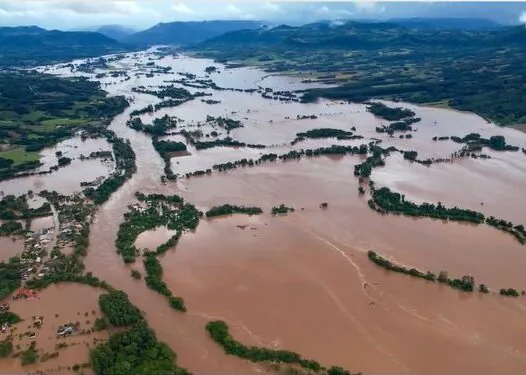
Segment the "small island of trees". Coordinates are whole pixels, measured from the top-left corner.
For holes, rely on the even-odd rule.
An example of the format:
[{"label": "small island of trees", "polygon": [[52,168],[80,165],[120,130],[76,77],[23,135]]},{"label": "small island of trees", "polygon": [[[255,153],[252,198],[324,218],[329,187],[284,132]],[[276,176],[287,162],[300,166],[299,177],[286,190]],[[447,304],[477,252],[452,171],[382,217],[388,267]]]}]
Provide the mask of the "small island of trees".
[{"label": "small island of trees", "polygon": [[214,207],[207,211],[205,214],[206,217],[214,217],[226,215],[237,214],[246,214],[250,216],[259,214],[264,213],[262,209],[258,207],[250,207],[240,206],[228,204],[223,205]]},{"label": "small island of trees", "polygon": [[274,215],[286,215],[290,212],[294,212],[295,210],[294,208],[285,206],[285,204],[280,204],[279,206],[275,207],[273,207],[271,212],[273,216]]},{"label": "small island of trees", "polygon": [[[436,282],[447,285],[451,288],[466,292],[473,292],[477,290],[474,277],[466,275],[459,279],[450,279],[446,271],[442,271],[437,275],[429,271],[423,272],[414,268],[408,268],[396,264],[382,257],[373,251],[367,251],[368,259],[377,265],[389,271],[400,273],[432,282]],[[509,288],[507,289],[501,289],[499,294],[505,296],[518,297],[519,293],[514,288]],[[488,287],[484,284],[480,284],[478,290],[481,293],[487,294],[489,291]]]}]

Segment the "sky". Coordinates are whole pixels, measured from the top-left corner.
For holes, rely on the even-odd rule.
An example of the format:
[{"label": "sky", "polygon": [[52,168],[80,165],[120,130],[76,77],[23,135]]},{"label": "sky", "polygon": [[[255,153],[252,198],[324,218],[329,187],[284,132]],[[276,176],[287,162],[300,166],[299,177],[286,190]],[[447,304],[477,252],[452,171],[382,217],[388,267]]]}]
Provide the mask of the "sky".
[{"label": "sky", "polygon": [[46,28],[66,30],[91,28],[102,25],[116,24],[128,26],[137,29],[145,29],[159,22],[222,19],[260,20],[272,23],[302,24],[319,20],[354,19],[385,19],[401,17],[465,17],[488,18],[500,23],[509,24],[526,23],[526,3],[506,3],[502,2],[486,3],[435,2],[430,1],[397,3],[393,2],[380,2],[365,0],[321,2],[248,0],[230,1],[190,0],[185,1],[171,0],[0,0],[0,26],[35,25]]}]

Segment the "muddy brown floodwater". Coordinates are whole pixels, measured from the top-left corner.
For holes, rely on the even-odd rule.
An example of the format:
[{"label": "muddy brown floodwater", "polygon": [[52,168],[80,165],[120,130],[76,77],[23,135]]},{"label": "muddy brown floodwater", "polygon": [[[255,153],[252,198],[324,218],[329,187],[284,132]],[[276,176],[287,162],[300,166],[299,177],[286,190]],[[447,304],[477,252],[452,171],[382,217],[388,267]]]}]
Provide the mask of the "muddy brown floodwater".
[{"label": "muddy brown floodwater", "polygon": [[[521,333],[526,327],[524,298],[509,299],[496,295],[466,294],[438,285],[382,270],[368,261],[366,251],[374,250],[398,263],[437,273],[446,269],[451,277],[473,275],[477,283],[484,283],[494,291],[506,286],[526,290],[523,266],[526,262],[526,249],[511,236],[490,227],[394,216],[381,216],[367,207],[366,198],[358,196],[354,165],[363,160],[356,156],[328,157],[274,163],[161,184],[164,165],[148,137],[125,126],[130,112],[160,101],[155,97],[130,91],[134,86],[157,86],[180,76],[171,74],[136,77],[132,72],[148,62],[147,52],[112,63],[112,69],[126,69],[132,79],[123,82],[110,78],[100,79],[110,93],[133,97],[135,103],[109,125],[120,137],[129,139],[137,157],[137,173],[100,208],[91,227],[86,269],[129,294],[131,301],[142,310],[160,339],[176,350],[180,364],[196,374],[242,374],[266,372],[265,367],[228,356],[208,336],[204,326],[212,319],[222,319],[230,325],[234,337],[246,344],[292,350],[327,365],[337,365],[366,373],[434,374],[451,373],[476,374],[521,373],[526,365],[526,343]],[[295,144],[294,149],[319,147],[334,144],[358,144],[381,138],[383,145],[418,151],[420,158],[448,157],[462,146],[449,141],[432,142],[434,136],[462,136],[475,131],[486,137],[502,133],[509,144],[526,148],[526,133],[495,127],[474,114],[396,103],[413,109],[422,120],[414,126],[413,139],[392,138],[375,132],[375,127],[386,123],[366,111],[365,105],[323,101],[314,104],[284,103],[263,99],[259,94],[206,90],[222,103],[210,106],[197,100],[155,112],[155,118],[168,114],[186,120],[180,127],[191,130],[209,114],[241,120],[246,127],[233,130],[229,135],[242,142],[266,144],[268,150],[221,148],[199,151],[189,147],[190,155],[172,158],[172,169],[179,174],[209,168],[214,164],[259,156],[263,152],[287,153],[296,133],[315,128],[356,129],[355,133],[365,136],[363,141],[318,140]],[[410,199],[456,205],[525,224],[526,155],[521,152],[485,152],[493,159],[467,159],[426,167],[410,163],[398,155],[389,156],[385,167],[373,170],[372,177],[377,184],[404,193]],[[174,293],[184,298],[189,311],[185,314],[172,310],[164,298],[130,277],[130,269],[116,252],[114,244],[119,226],[137,190],[146,193],[179,194],[202,210],[226,203],[263,207],[265,214],[249,217],[240,215],[202,220],[195,232],[183,234],[178,246],[161,257],[165,280]],[[208,60],[164,57],[155,64],[203,77],[205,66],[215,65],[223,72],[209,77],[222,87],[292,89],[306,88],[297,79],[267,75],[255,69],[227,69]],[[153,249],[171,236],[165,228],[139,235],[136,246]],[[297,209],[286,217],[270,216],[271,208],[282,203]],[[72,75],[66,69],[54,67],[46,70],[55,74]],[[317,115],[317,120],[297,120],[296,115]],[[322,202],[329,203],[326,209],[319,208]],[[149,122],[152,116],[145,115],[142,120]],[[62,309],[61,301],[51,301]]]}]

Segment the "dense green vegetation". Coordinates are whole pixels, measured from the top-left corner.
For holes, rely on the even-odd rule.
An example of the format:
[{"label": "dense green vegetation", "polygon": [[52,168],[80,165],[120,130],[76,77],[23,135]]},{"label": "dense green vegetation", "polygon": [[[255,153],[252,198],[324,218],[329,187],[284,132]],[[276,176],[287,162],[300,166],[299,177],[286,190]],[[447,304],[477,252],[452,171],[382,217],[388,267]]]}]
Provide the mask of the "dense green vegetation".
[{"label": "dense green vegetation", "polygon": [[105,125],[117,114],[121,112],[128,104],[123,96],[109,97],[100,88],[100,84],[83,78],[62,78],[30,71],[8,71],[0,73],[0,137],[7,148],[0,152],[0,179],[6,179],[18,175],[25,175],[31,170],[40,166],[38,152],[47,147],[52,146],[64,139],[72,136],[77,129],[97,125]]},{"label": "dense green vegetation", "polygon": [[171,129],[176,128],[179,121],[176,117],[171,117],[167,115],[159,118],[156,118],[153,120],[151,125],[143,123],[140,117],[133,117],[127,121],[127,126],[135,130],[144,132],[153,136],[159,136],[164,135]]},{"label": "dense green vegetation", "polygon": [[215,117],[208,115],[207,114],[206,122],[223,128],[229,131],[233,129],[240,128],[244,126],[239,120],[234,120],[229,118],[223,117]]},{"label": "dense green vegetation", "polygon": [[27,202],[27,196],[25,195],[16,196],[12,195],[6,195],[0,201],[0,219],[5,220],[17,220],[30,219],[32,218],[49,216],[52,214],[50,204],[46,202],[36,209],[30,208]]},{"label": "dense green vegetation", "polygon": [[162,155],[162,154],[174,152],[183,152],[187,150],[186,146],[184,143],[175,141],[163,140],[159,140],[155,137],[153,140],[154,149]]},{"label": "dense green vegetation", "polygon": [[154,333],[148,326],[146,322],[143,320],[134,325],[127,331],[114,334],[111,336],[108,343],[100,345],[93,350],[90,355],[93,370],[96,375],[119,374],[149,375],[154,374],[179,375],[185,375],[190,374],[182,368],[177,367],[176,362],[176,355],[167,345],[158,341]]},{"label": "dense green vegetation", "polygon": [[102,294],[99,298],[99,303],[101,310],[106,316],[111,324],[116,327],[123,327],[132,325],[140,321],[142,318],[140,311],[135,306],[131,304],[126,293],[119,291],[112,291],[106,294]]},{"label": "dense green vegetation", "polygon": [[21,319],[16,313],[9,311],[3,311],[5,312],[0,312],[0,326],[4,325],[5,324],[12,325],[17,323],[21,321]]},{"label": "dense green vegetation", "polygon": [[[454,289],[457,289],[466,292],[473,292],[477,290],[474,278],[471,276],[464,276],[459,279],[453,279],[449,278],[447,272],[443,271],[437,275],[429,271],[425,273],[414,268],[409,269],[403,266],[398,265],[382,257],[373,251],[368,251],[368,258],[377,265],[389,271],[400,273],[434,282],[445,284]],[[499,294],[505,296],[519,297],[519,293],[513,288],[509,288],[507,289],[501,289]],[[485,284],[480,284],[478,290],[481,293],[489,294],[489,290]]]},{"label": "dense green vegetation", "polygon": [[500,289],[499,294],[503,296],[516,297],[517,297],[520,295],[518,291],[516,289],[512,288],[509,288],[505,289]]},{"label": "dense green vegetation", "polygon": [[0,358],[5,358],[11,355],[13,351],[13,347],[12,340],[10,337],[8,337],[1,341],[0,342]]},{"label": "dense green vegetation", "polygon": [[486,218],[482,213],[466,209],[456,208],[458,207],[448,208],[444,207],[440,202],[436,205],[431,203],[423,203],[419,205],[406,200],[404,195],[391,191],[388,187],[383,187],[379,189],[371,189],[371,198],[368,203],[371,208],[381,213],[391,213],[400,214],[417,217],[427,217],[445,220],[464,222],[468,222],[476,224],[486,224],[494,227],[500,230],[511,234],[522,244],[526,243],[526,231],[523,225],[515,225],[510,222],[492,217]]},{"label": "dense green vegetation", "polygon": [[339,129],[325,128],[319,128],[313,129],[305,132],[297,133],[296,135],[296,139],[309,138],[317,139],[318,138],[326,138],[349,139],[354,139],[352,132]]},{"label": "dense green vegetation", "polygon": [[20,355],[21,364],[24,366],[36,363],[38,361],[39,357],[38,350],[37,352],[36,346],[36,342],[34,341],[33,340],[27,350],[21,352]]},{"label": "dense green vegetation", "polygon": [[285,206],[284,204],[280,204],[280,205],[276,207],[276,206],[272,208],[272,212],[271,210],[272,215],[286,215],[290,212],[294,212],[294,208]]},{"label": "dense green vegetation", "polygon": [[95,375],[121,374],[148,375],[155,374],[178,375],[190,375],[186,370],[177,366],[175,353],[165,344],[158,341],[154,333],[149,327],[137,308],[130,302],[124,292],[116,291],[109,294],[101,295],[99,299],[99,305],[108,320],[114,320],[120,325],[132,326],[127,330],[112,334],[108,342],[97,346],[90,352],[90,362]]},{"label": "dense green vegetation", "polygon": [[393,108],[389,107],[382,103],[378,102],[374,102],[368,105],[367,110],[376,116],[388,121],[398,121],[413,117],[414,117],[416,113],[406,108],[399,107]]},{"label": "dense green vegetation", "polygon": [[135,280],[140,280],[142,277],[141,273],[137,270],[133,269],[132,271],[131,269],[131,274],[132,278],[137,279]]},{"label": "dense green vegetation", "polygon": [[523,63],[525,52],[524,39],[526,32],[522,26],[508,27],[492,30],[444,30],[409,28],[392,23],[371,23],[350,21],[337,26],[322,22],[297,27],[281,26],[263,30],[242,30],[226,34],[201,43],[192,49],[201,56],[214,58],[220,61],[231,60],[260,65],[269,72],[300,72],[308,75],[305,80],[334,84],[338,86],[309,90],[303,97],[303,101],[312,101],[322,97],[360,102],[375,98],[403,100],[421,103],[438,103],[459,109],[472,111],[503,124],[526,123],[526,87],[522,84],[526,69]]},{"label": "dense green vegetation", "polygon": [[7,262],[0,262],[0,301],[6,297],[17,289],[21,284],[21,266],[19,258],[12,258]]},{"label": "dense green vegetation", "polygon": [[361,163],[354,166],[354,175],[359,177],[366,178],[370,177],[373,168],[384,166],[385,164],[383,157],[390,154],[390,149],[384,149],[380,147],[373,144],[370,144],[368,148],[367,145],[361,145],[359,150],[359,154],[366,155],[369,149],[373,153],[365,159],[366,160]]},{"label": "dense green vegetation", "polygon": [[254,346],[247,346],[234,339],[230,334],[228,325],[222,321],[212,321],[207,324],[206,328],[212,339],[224,349],[225,353],[249,360],[253,362],[270,362],[287,364],[292,365],[297,365],[308,371],[321,372],[331,375],[344,374],[351,375],[348,371],[338,367],[332,367],[327,370],[316,361],[303,358],[300,354],[285,350],[277,350]]},{"label": "dense green vegetation", "polygon": [[11,235],[22,234],[24,231],[22,224],[20,222],[12,221],[8,221],[3,223],[0,225],[0,236],[6,236]]},{"label": "dense green vegetation", "polygon": [[225,215],[237,214],[241,214],[254,215],[260,214],[264,211],[258,207],[249,207],[233,205],[228,204],[224,204],[224,205],[213,207],[205,213],[206,217],[213,217]]},{"label": "dense green vegetation", "polygon": [[455,136],[450,137],[451,140],[457,143],[465,143],[467,146],[467,151],[480,151],[484,147],[488,147],[496,151],[519,151],[519,147],[506,144],[505,136],[496,135],[498,136],[492,136],[488,139],[482,138],[480,134],[476,133],[470,133],[462,138]]}]

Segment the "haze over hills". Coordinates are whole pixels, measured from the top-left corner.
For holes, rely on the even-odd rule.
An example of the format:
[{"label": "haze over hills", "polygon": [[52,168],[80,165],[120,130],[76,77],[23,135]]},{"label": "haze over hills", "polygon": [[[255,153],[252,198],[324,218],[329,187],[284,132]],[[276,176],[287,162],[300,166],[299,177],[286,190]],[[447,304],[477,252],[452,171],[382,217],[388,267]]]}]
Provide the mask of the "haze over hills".
[{"label": "haze over hills", "polygon": [[125,42],[130,43],[144,45],[167,44],[184,45],[198,43],[210,38],[218,36],[231,31],[246,29],[256,29],[262,26],[263,22],[257,21],[219,20],[215,21],[200,21],[160,23],[146,30],[138,32],[124,39]]},{"label": "haze over hills", "polygon": [[133,34],[137,32],[137,30],[133,28],[120,25],[105,25],[98,27],[95,31],[115,40],[120,41]]}]

